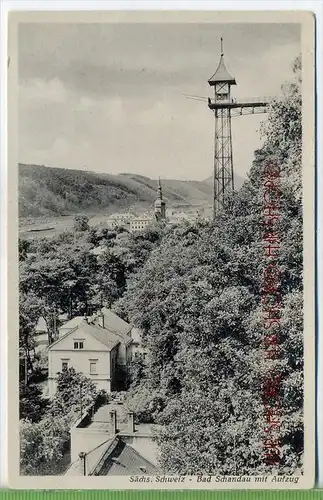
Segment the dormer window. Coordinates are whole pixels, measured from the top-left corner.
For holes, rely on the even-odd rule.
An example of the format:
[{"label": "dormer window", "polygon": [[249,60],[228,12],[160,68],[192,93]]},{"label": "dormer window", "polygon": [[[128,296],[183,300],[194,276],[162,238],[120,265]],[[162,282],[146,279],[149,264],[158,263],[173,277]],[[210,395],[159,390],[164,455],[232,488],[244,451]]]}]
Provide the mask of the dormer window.
[{"label": "dormer window", "polygon": [[74,349],[83,349],[84,347],[84,341],[82,340],[74,340]]}]

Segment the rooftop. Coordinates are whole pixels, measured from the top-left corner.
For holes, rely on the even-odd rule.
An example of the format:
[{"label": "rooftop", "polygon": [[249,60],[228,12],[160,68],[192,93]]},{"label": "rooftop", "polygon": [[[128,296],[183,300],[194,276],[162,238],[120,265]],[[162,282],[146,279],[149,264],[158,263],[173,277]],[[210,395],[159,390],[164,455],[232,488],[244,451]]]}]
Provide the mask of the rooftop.
[{"label": "rooftop", "polygon": [[[92,323],[88,323],[88,320],[82,317],[76,317],[75,320],[78,318],[83,318],[73,329],[70,325],[72,320],[64,325],[63,324],[63,328],[66,329],[66,333],[50,346],[49,349],[53,349],[63,339],[71,333],[71,332],[79,334],[87,334],[91,336],[97,340],[111,350],[120,343],[120,337],[113,332],[105,328],[102,328]],[[69,324],[68,328],[65,327]]]},{"label": "rooftop", "polygon": [[133,434],[149,436],[152,435],[152,429],[151,424],[141,423],[134,425],[134,432],[129,428],[128,421],[128,409],[121,403],[111,402],[99,408],[93,416],[89,420],[85,421],[87,423],[81,423],[80,426],[96,431],[102,431],[108,434],[112,433],[110,415],[110,411],[116,411],[117,431],[119,435],[126,435]]},{"label": "rooftop", "polygon": [[131,325],[123,320],[110,309],[103,307],[100,314],[95,314],[91,317],[77,316],[68,321],[59,328],[62,333],[66,332],[77,331],[87,333],[103,344],[107,347],[112,348],[119,343],[129,344],[132,340],[130,333],[132,328]]},{"label": "rooftop", "polygon": [[[86,454],[86,460],[87,474],[91,474],[91,471],[96,468],[101,458],[105,455],[107,451],[115,441],[115,436],[102,443]],[[84,472],[84,467],[83,463],[79,458],[75,462],[71,463],[64,475],[79,476],[83,476]]]},{"label": "rooftop", "polygon": [[234,77],[231,76],[226,68],[224,61],[223,54],[221,54],[221,56],[219,64],[215,72],[212,76],[208,81],[209,85],[213,86],[217,83],[229,83],[233,85],[236,85],[236,81]]},{"label": "rooftop", "polygon": [[[111,439],[109,439],[86,454],[86,474],[95,476],[114,475],[125,475],[127,476],[136,474],[155,475],[159,472],[156,466],[145,458],[133,448],[126,443],[120,436],[115,436]],[[77,476],[83,476],[84,472],[84,465],[82,460],[78,459],[70,465],[64,475]]]},{"label": "rooftop", "polygon": [[[154,474],[159,472],[156,466],[157,462],[157,446],[153,439],[152,424],[140,424],[134,425],[134,415],[123,403],[121,398],[117,396],[112,402],[100,407],[93,415],[93,407],[88,407],[85,413],[74,425],[74,429],[71,434],[73,439],[73,432],[80,433],[85,454],[84,459],[78,458],[70,465],[65,474],[67,475],[80,476],[84,475],[84,464],[86,475],[96,475],[94,476],[111,475]],[[91,447],[92,442],[98,443],[95,447]],[[95,441],[92,440],[95,435]]]},{"label": "rooftop", "polygon": [[107,248],[102,246],[99,246],[94,248],[89,252],[93,255],[98,256],[99,256],[105,253],[103,252],[106,252]]},{"label": "rooftop", "polygon": [[125,476],[146,474],[144,475],[155,475],[159,473],[157,467],[140,455],[135,449],[128,445],[120,438],[116,438],[115,445],[112,449],[108,449],[106,453],[102,458],[93,472],[93,475],[98,475],[102,476],[107,475],[125,475]]},{"label": "rooftop", "polygon": [[[109,330],[122,337],[123,341],[127,342],[132,339],[130,337],[130,333],[132,326],[128,323],[122,319],[115,313],[110,309],[104,307],[100,310],[104,317],[104,328]],[[96,316],[99,318],[99,315]]]},{"label": "rooftop", "polygon": [[73,329],[79,325],[84,321],[84,316],[75,316],[75,317],[71,319],[62,325],[61,325],[60,329],[68,330],[68,329],[72,330]]},{"label": "rooftop", "polygon": [[89,334],[97,340],[107,347],[111,349],[120,343],[120,338],[113,332],[107,328],[102,328],[92,323],[89,324],[85,319],[84,322],[78,328],[79,330]]}]

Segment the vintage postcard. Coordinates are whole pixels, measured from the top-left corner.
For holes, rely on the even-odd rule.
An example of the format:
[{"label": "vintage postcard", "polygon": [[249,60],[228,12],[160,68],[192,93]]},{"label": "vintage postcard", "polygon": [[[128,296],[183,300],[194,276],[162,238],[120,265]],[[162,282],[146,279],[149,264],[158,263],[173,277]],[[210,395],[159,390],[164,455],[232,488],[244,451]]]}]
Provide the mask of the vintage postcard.
[{"label": "vintage postcard", "polygon": [[8,200],[9,308],[8,312],[9,486],[14,488],[157,489],[300,489],[313,487],[315,455],[314,256],[315,157],[314,16],[309,12],[17,12],[9,16],[8,73]]}]

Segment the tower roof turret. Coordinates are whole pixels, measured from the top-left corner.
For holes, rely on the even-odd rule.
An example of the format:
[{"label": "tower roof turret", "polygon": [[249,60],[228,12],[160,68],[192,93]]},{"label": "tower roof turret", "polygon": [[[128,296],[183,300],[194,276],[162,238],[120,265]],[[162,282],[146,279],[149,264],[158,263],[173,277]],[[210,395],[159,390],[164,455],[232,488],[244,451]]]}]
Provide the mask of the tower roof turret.
[{"label": "tower roof turret", "polygon": [[224,61],[223,44],[223,40],[221,37],[221,54],[220,61],[216,70],[212,77],[208,80],[209,85],[214,87],[216,83],[228,83],[236,86],[236,82],[235,78],[230,75],[226,67]]},{"label": "tower roof turret", "polygon": [[162,188],[160,180],[160,178],[158,179],[157,192],[157,198],[154,204],[155,208],[161,208],[159,207],[165,206],[165,202],[163,199],[162,192]]}]

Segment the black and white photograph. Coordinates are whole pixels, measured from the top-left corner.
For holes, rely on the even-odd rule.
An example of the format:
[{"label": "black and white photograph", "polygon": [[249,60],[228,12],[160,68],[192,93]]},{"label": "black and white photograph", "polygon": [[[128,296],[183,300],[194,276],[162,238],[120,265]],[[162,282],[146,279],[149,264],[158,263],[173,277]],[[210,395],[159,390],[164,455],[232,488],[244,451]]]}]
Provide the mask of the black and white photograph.
[{"label": "black and white photograph", "polygon": [[251,488],[296,489],[312,487],[314,478],[314,175],[314,20],[308,12],[236,13],[160,12],[70,13],[29,13],[12,16],[12,35],[8,50],[9,112],[14,109],[9,136],[12,183],[9,199],[17,216],[16,233],[12,227],[12,268],[9,343],[9,387],[12,449],[11,476],[12,486],[75,487],[138,489]]}]

